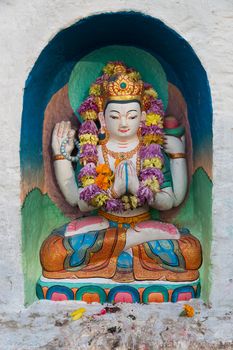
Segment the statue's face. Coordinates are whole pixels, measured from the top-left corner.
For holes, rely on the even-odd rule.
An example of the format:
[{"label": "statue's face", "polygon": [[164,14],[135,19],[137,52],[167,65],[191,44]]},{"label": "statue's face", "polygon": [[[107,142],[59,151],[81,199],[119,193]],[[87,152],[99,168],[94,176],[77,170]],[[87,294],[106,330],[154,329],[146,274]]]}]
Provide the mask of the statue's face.
[{"label": "statue's face", "polygon": [[109,136],[121,140],[129,138],[137,134],[138,129],[140,125],[140,122],[142,118],[142,114],[140,104],[137,102],[122,103],[112,102],[108,104],[104,114],[104,120],[106,128],[109,132]]}]

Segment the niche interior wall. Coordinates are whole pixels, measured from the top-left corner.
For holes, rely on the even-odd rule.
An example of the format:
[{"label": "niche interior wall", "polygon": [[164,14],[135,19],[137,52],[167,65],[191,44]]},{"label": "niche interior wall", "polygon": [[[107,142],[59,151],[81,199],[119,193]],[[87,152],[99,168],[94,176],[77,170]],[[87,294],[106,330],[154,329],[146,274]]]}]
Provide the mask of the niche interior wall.
[{"label": "niche interior wall", "polygon": [[[124,56],[125,49],[137,48],[155,57],[162,67],[166,75],[171,99],[178,90],[186,104],[191,137],[189,144],[192,162],[189,166],[189,174],[190,178],[189,191],[185,202],[179,209],[166,214],[166,220],[174,223],[178,226],[186,226],[201,241],[203,252],[203,264],[201,270],[202,298],[207,302],[211,286],[211,270],[210,252],[212,236],[212,136],[212,108],[210,91],[206,72],[197,56],[188,42],[184,40],[181,36],[158,19],[135,12],[119,12],[115,13],[105,13],[85,18],[58,33],[48,44],[41,53],[34,65],[26,81],[23,105],[21,140],[21,188],[22,210],[22,241],[25,290],[25,305],[29,304],[36,300],[35,285],[41,273],[41,268],[39,258],[39,250],[43,241],[53,229],[69,221],[77,215],[77,210],[63,204],[59,204],[59,193],[55,194],[51,189],[54,184],[46,178],[48,169],[43,159],[43,153],[50,144],[43,137],[43,125],[46,109],[52,99],[68,82],[74,66],[85,57],[92,57],[93,51],[110,52],[108,47],[114,47],[114,59],[119,54],[119,60]],[[70,113],[71,118],[76,119],[71,107],[64,97],[64,111]]]}]

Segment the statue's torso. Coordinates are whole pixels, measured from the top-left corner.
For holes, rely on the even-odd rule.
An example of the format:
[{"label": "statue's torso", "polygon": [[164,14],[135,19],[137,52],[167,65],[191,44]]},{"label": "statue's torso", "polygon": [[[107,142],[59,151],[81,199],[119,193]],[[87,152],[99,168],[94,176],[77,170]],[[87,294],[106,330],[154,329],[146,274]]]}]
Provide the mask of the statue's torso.
[{"label": "statue's torso", "polygon": [[[127,217],[136,216],[145,213],[149,211],[149,207],[148,205],[144,205],[144,206],[133,209],[130,209],[125,211],[121,213],[121,212],[117,214],[118,216]],[[132,143],[131,147],[125,148],[121,148],[116,145],[118,144],[115,144],[115,148],[113,144],[111,144],[111,149],[115,151],[116,152],[126,152],[130,151],[136,147]],[[98,154],[98,164],[102,164],[106,162],[105,161],[103,153],[103,149],[101,145],[100,144],[97,148]],[[108,154],[107,156],[109,164],[110,167],[114,174],[115,170],[115,160],[112,156]],[[136,152],[130,159],[135,167],[137,166],[137,158],[138,154]]]}]

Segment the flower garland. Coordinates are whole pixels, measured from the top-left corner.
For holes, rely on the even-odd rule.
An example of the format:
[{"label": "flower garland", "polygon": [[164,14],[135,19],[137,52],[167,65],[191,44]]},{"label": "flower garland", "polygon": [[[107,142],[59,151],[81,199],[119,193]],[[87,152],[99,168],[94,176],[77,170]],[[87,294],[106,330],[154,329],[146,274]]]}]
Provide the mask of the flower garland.
[{"label": "flower garland", "polygon": [[91,86],[89,92],[89,96],[81,105],[78,112],[84,120],[79,130],[79,141],[80,153],[79,157],[80,163],[83,167],[78,176],[79,183],[83,189],[80,193],[80,199],[97,208],[103,207],[107,211],[118,213],[128,209],[132,209],[153,201],[155,194],[160,191],[160,187],[164,180],[162,171],[163,163],[163,157],[161,149],[163,142],[163,120],[164,114],[162,101],[158,97],[157,93],[150,84],[144,82],[144,87],[142,99],[142,104],[143,108],[146,112],[146,118],[141,127],[141,137],[140,141],[142,145],[139,155],[141,162],[141,167],[139,177],[140,185],[136,196],[132,195],[125,195],[120,198],[114,198],[112,194],[111,189],[114,179],[113,171],[105,164],[97,165],[98,159],[97,145],[99,141],[98,136],[98,130],[95,122],[101,109],[100,104],[103,91],[103,86],[107,84],[113,75],[124,73],[133,81],[137,82],[140,78],[140,74],[131,68],[127,68],[124,63],[119,62],[109,62],[103,69],[103,75],[97,78],[95,82]]}]

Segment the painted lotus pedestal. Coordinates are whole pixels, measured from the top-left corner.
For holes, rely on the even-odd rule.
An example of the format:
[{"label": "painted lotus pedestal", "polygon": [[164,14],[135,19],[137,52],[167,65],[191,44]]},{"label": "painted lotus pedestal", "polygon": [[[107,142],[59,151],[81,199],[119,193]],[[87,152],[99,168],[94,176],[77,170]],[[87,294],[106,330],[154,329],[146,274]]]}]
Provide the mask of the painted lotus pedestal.
[{"label": "painted lotus pedestal", "polygon": [[175,116],[165,114],[162,100],[153,86],[145,81],[138,71],[120,61],[106,62],[101,74],[90,86],[89,94],[78,108],[79,125],[76,129],[69,120],[59,121],[53,128],[51,144],[53,156],[53,164],[56,180],[66,202],[74,207],[78,207],[81,213],[79,217],[56,229],[44,240],[40,250],[42,273],[36,287],[38,297],[53,300],[82,300],[88,302],[136,302],[140,303],[177,301],[200,297],[199,269],[202,262],[201,246],[198,240],[188,229],[159,218],[159,213],[174,210],[182,204],[187,193],[189,184],[187,147],[185,125]]}]

